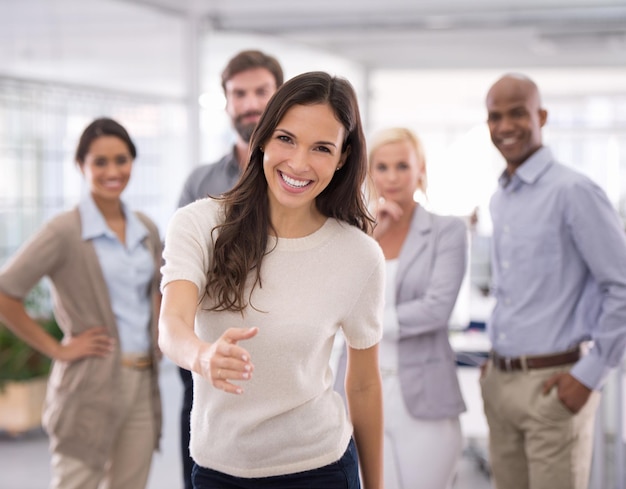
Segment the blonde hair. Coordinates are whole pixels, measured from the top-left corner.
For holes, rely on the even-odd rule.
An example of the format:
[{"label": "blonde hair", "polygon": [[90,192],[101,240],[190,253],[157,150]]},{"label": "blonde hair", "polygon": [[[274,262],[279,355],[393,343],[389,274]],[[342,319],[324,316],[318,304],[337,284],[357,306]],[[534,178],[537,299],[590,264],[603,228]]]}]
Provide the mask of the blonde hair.
[{"label": "blonde hair", "polygon": [[416,186],[425,196],[427,188],[427,170],[424,150],[421,141],[415,133],[408,128],[400,127],[391,127],[380,131],[374,135],[369,145],[368,160],[370,170],[374,153],[382,146],[393,143],[408,142],[415,151],[418,159],[418,163],[422,165],[422,175]]}]

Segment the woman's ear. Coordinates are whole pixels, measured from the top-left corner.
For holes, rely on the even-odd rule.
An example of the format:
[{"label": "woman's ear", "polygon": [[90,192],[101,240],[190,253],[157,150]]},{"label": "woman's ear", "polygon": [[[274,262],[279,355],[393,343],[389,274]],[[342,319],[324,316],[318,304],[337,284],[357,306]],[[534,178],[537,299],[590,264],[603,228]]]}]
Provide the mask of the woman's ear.
[{"label": "woman's ear", "polygon": [[343,153],[341,154],[340,159],[335,171],[337,171],[343,167],[346,162],[349,155],[351,151],[351,147],[347,145],[347,147]]}]

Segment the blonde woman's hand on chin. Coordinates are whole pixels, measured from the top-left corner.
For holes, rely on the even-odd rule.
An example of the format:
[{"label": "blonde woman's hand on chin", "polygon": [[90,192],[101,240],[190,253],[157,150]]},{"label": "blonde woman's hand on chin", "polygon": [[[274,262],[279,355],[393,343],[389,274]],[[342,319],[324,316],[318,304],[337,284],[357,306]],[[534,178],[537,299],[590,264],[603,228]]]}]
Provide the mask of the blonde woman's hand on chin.
[{"label": "blonde woman's hand on chin", "polygon": [[228,328],[218,340],[211,344],[207,344],[207,348],[200,354],[201,375],[210,380],[214,387],[229,393],[242,394],[244,390],[238,385],[234,385],[231,381],[249,380],[252,376],[254,369],[249,353],[246,349],[238,345],[238,342],[252,338],[258,333],[258,328]]},{"label": "blonde woman's hand on chin", "polygon": [[378,240],[387,232],[392,224],[400,219],[403,214],[403,211],[399,204],[391,200],[380,197],[377,202],[376,213],[375,212],[376,225],[373,232],[373,237]]}]

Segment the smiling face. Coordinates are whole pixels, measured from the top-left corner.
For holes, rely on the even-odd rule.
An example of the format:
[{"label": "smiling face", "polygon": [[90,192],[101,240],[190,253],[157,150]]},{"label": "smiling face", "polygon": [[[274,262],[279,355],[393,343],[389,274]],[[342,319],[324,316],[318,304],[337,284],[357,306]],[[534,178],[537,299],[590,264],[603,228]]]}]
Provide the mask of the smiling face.
[{"label": "smiling face", "polygon": [[85,156],[80,168],[84,176],[90,192],[96,202],[104,201],[119,200],[121,194],[128,184],[131,175],[133,159],[126,143],[119,137],[104,135],[93,140]]},{"label": "smiling face", "polygon": [[424,165],[410,141],[402,140],[382,144],[373,151],[370,158],[370,171],[373,184],[379,196],[397,203],[404,208],[410,208],[414,203],[414,194],[424,173]]},{"label": "smiling face", "polygon": [[248,143],[264,109],[277,88],[274,76],[267,68],[254,68],[236,74],[225,83],[226,109],[239,136],[244,142]]},{"label": "smiling face", "polygon": [[346,130],[342,124],[337,120],[331,107],[326,104],[294,105],[288,110],[264,145],[263,167],[268,186],[270,214],[300,211],[310,212],[310,217],[318,214],[315,204],[315,199],[329,184],[336,170],[343,165],[346,155],[341,153]]},{"label": "smiling face", "polygon": [[529,79],[507,76],[499,80],[489,91],[486,102],[488,113],[488,125],[493,143],[507,161],[508,168],[512,171],[525,161],[542,146],[541,130],[547,119],[547,112],[541,108],[538,90]]}]

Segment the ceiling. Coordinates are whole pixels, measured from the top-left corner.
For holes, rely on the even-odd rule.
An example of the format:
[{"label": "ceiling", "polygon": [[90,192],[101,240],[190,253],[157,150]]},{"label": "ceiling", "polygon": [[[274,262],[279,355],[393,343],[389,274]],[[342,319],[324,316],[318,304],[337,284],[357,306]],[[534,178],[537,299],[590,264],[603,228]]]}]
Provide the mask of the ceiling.
[{"label": "ceiling", "polygon": [[[271,50],[281,58],[292,47],[302,66],[326,64],[326,57],[339,57],[366,71],[409,70],[527,69],[594,68],[626,74],[626,0],[430,0],[0,0],[0,76],[81,84],[182,98],[189,90],[191,45],[190,26],[196,27],[204,39],[234,38],[275,40],[281,51]],[[199,48],[201,62],[213,53],[204,45]],[[232,42],[221,50],[233,52],[236,43]]]},{"label": "ceiling", "polygon": [[157,8],[174,15],[193,15],[201,18],[207,28],[217,32],[241,32],[265,34],[316,47],[350,59],[372,69],[474,68],[527,67],[626,66],[626,2],[622,0],[475,0],[275,0],[125,0],[131,3]]}]

